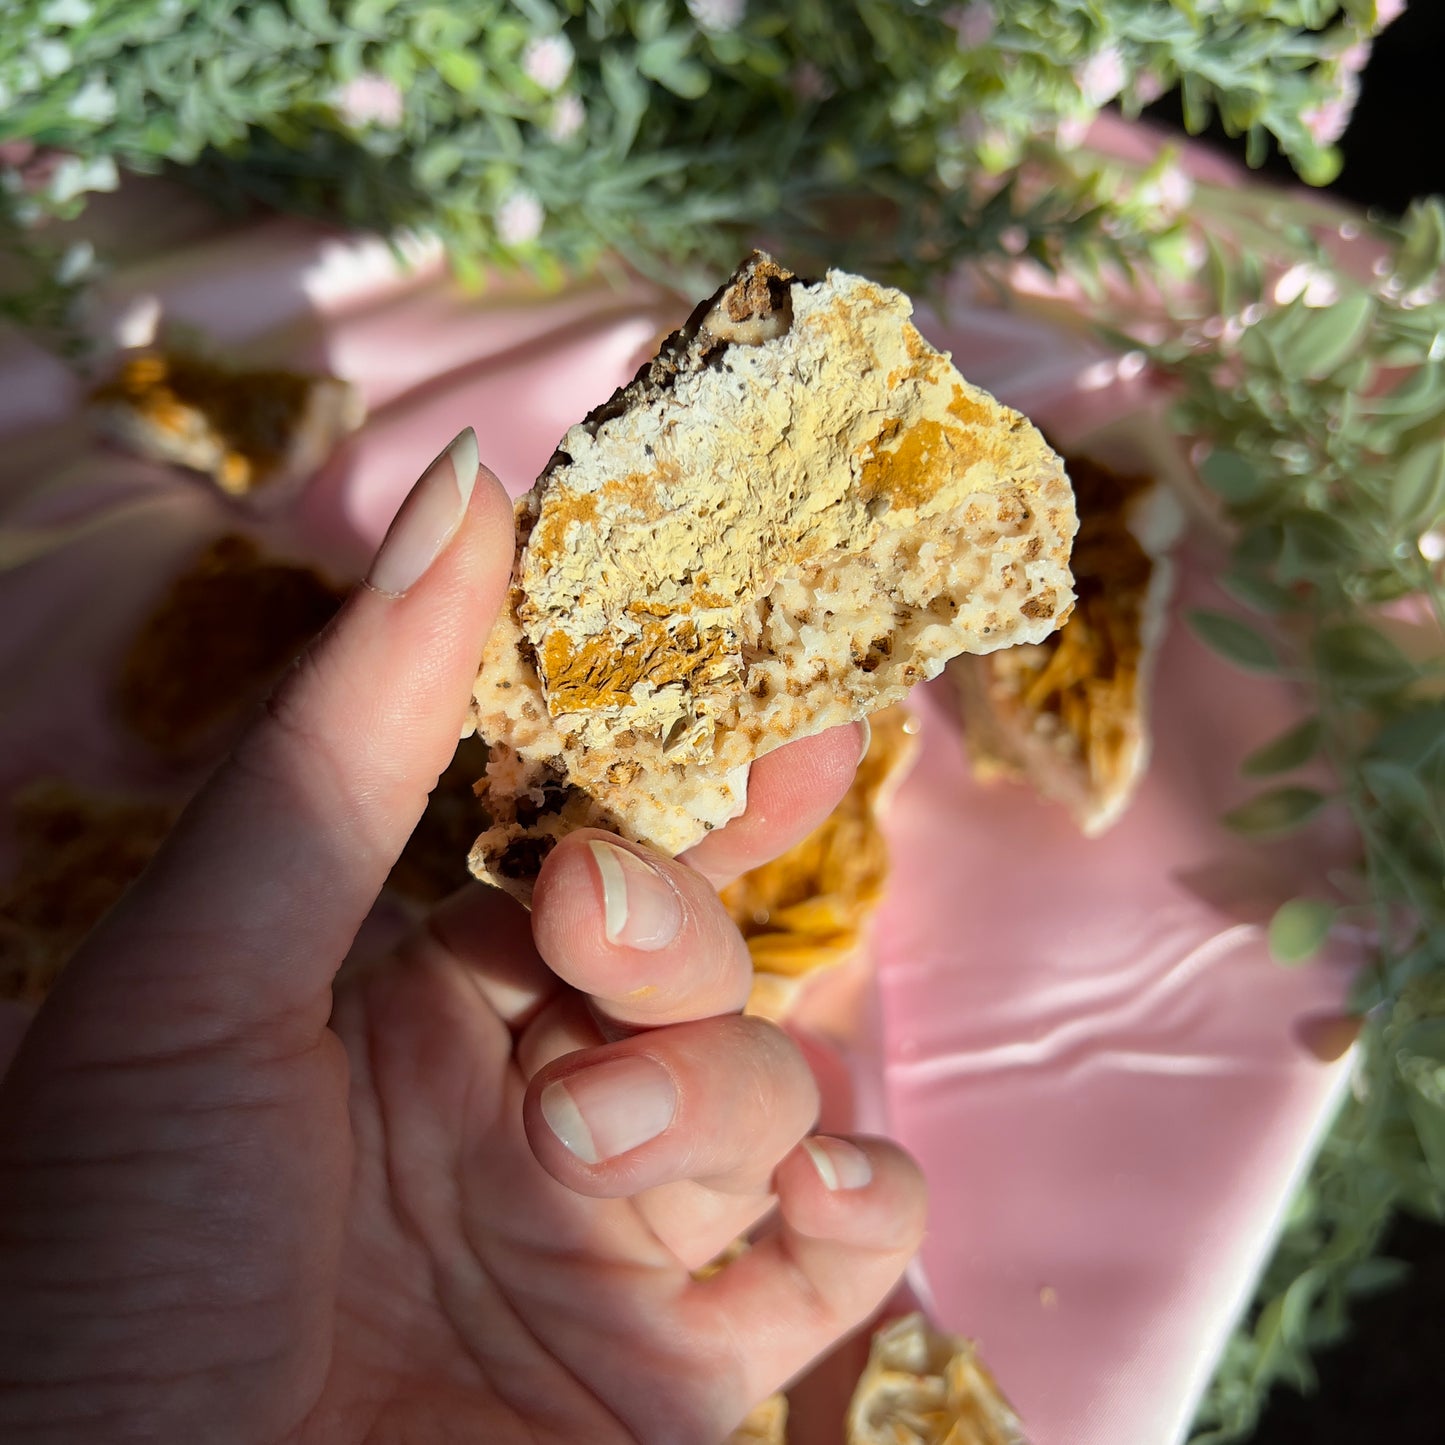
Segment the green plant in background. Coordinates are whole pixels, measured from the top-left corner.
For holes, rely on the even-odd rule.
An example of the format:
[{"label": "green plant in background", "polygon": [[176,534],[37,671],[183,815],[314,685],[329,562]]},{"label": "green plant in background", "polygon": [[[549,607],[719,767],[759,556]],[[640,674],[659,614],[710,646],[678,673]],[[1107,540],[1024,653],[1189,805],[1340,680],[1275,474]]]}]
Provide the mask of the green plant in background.
[{"label": "green plant in background", "polygon": [[647,269],[729,265],[744,233],[763,231],[913,285],[967,255],[1025,248],[1051,265],[1070,255],[1145,253],[1169,233],[1168,217],[1129,215],[1097,192],[1078,143],[1089,118],[1111,100],[1130,111],[1177,86],[1193,126],[1217,114],[1261,156],[1273,137],[1310,181],[1332,177],[1355,69],[1374,27],[1400,6],[1365,0],[774,0],[475,0],[445,6],[433,0],[11,0],[0,39],[0,210],[11,230],[78,213],[90,193],[115,187],[120,171],[175,169],[213,193],[389,231],[406,227],[440,234],[462,270],[519,261],[550,275],[615,251]]},{"label": "green plant in background", "polygon": [[[1200,471],[1236,530],[1221,584],[1247,615],[1198,612],[1190,620],[1201,639],[1240,666],[1292,677],[1309,700],[1310,715],[1245,761],[1262,790],[1224,821],[1247,836],[1279,836],[1329,809],[1347,813],[1363,844],[1360,871],[1319,883],[1318,896],[1285,904],[1270,929],[1271,948],[1283,966],[1307,963],[1332,926],[1352,929],[1369,943],[1374,965],[1359,979],[1353,1003],[1364,1019],[1351,1093],[1298,1198],[1250,1314],[1232,1341],[1198,1420],[1199,1445],[1247,1435],[1272,1380],[1311,1383],[1310,1352],[1344,1333],[1348,1298],[1396,1279],[1398,1267],[1376,1256],[1384,1229],[1399,1207],[1439,1220],[1445,1213],[1445,596],[1441,562],[1445,551],[1445,204],[1417,203],[1400,225],[1365,234],[1325,212],[1268,197],[1203,199],[1196,233],[1206,244],[1206,292],[1175,311],[1168,335],[1148,347],[1155,364],[1179,383],[1178,428],[1210,447]],[[1268,249],[1256,244],[1260,225],[1273,236]]]},{"label": "green plant in background", "polygon": [[[1217,115],[1258,160],[1276,142],[1308,181],[1330,180],[1369,35],[1403,8],[1398,0],[695,0],[336,0],[11,0],[0,36],[0,310],[58,346],[79,346],[70,306],[103,258],[54,228],[126,171],[166,172],[223,200],[441,237],[464,276],[515,263],[553,279],[615,253],[697,291],[755,234],[775,236],[791,258],[852,265],[918,290],[965,258],[981,258],[1006,286],[1026,259],[1077,282],[1119,345],[1139,348],[1179,386],[1179,429],[1209,449],[1201,469],[1236,537],[1221,583],[1239,607],[1192,618],[1200,637],[1239,665],[1290,676],[1309,698],[1309,717],[1247,761],[1261,791],[1226,821],[1246,834],[1279,834],[1328,809],[1348,814],[1362,839],[1362,868],[1281,909],[1269,938],[1281,964],[1305,966],[1332,926],[1357,930],[1376,954],[1356,999],[1364,1020],[1353,1091],[1297,1202],[1251,1312],[1232,1341],[1198,1420],[1199,1442],[1241,1438],[1274,1379],[1309,1382],[1309,1352],[1342,1331],[1348,1297],[1393,1277],[1375,1251],[1396,1207],[1439,1216],[1445,1199],[1445,665],[1441,656],[1441,558],[1445,551],[1445,208],[1421,203],[1371,251],[1338,234],[1341,215],[1263,191],[1190,193],[1168,157],[1145,169],[1106,162],[1081,143],[1087,121],[1110,101],[1130,112],[1176,87],[1192,129]],[[1141,296],[1165,303],[1141,320]]]}]

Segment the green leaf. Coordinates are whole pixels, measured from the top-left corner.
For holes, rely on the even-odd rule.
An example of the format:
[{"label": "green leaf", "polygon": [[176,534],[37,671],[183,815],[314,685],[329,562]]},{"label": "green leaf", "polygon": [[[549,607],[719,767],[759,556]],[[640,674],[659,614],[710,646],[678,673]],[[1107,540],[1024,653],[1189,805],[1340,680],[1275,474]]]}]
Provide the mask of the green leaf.
[{"label": "green leaf", "polygon": [[1322,187],[1332,184],[1338,177],[1343,165],[1343,154],[1337,147],[1328,147],[1307,152],[1294,158],[1301,178],[1309,185]]},{"label": "green leaf", "polygon": [[638,8],[632,23],[634,32],[640,40],[650,41],[664,32],[670,18],[670,10],[667,0],[645,0]]},{"label": "green leaf", "polygon": [[1300,510],[1291,513],[1282,521],[1283,539],[1279,562],[1279,576],[1285,582],[1308,581],[1334,583],[1338,581],[1343,566],[1357,557],[1358,539],[1348,528],[1334,518],[1321,513]]},{"label": "green leaf", "polygon": [[379,38],[385,34],[387,18],[394,5],[394,0],[351,0],[346,12],[348,29],[358,33]]},{"label": "green leaf", "polygon": [[1369,1296],[1399,1287],[1411,1274],[1411,1267],[1405,1260],[1380,1256],[1363,1260],[1349,1268],[1346,1285],[1352,1295]]},{"label": "green leaf", "polygon": [[1422,769],[1434,759],[1445,753],[1445,703],[1436,702],[1419,706],[1397,715],[1374,739],[1369,750],[1369,758],[1395,761],[1412,770]]},{"label": "green leaf", "polygon": [[1278,1373],[1291,1380],[1301,1389],[1309,1388],[1313,1375],[1305,1349],[1305,1334],[1310,1311],[1325,1275],[1323,1268],[1313,1268],[1300,1273],[1281,1294],[1274,1297],[1261,1311],[1254,1328],[1254,1336],[1261,1358],[1260,1369],[1267,1365],[1271,1373]]},{"label": "green leaf", "polygon": [[1280,359],[1288,373],[1317,380],[1328,376],[1353,355],[1369,330],[1375,311],[1375,303],[1367,293],[1357,292],[1343,297],[1328,307],[1304,310],[1288,335],[1279,341]]},{"label": "green leaf", "polygon": [[336,22],[331,14],[327,0],[288,0],[289,8],[294,16],[312,36],[322,40],[336,39],[340,32]]},{"label": "green leaf", "polygon": [[1316,789],[1294,786],[1284,786],[1260,793],[1246,803],[1224,815],[1224,824],[1235,832],[1252,837],[1272,837],[1291,831],[1311,819],[1329,800]]},{"label": "green leaf", "polygon": [[639,77],[636,66],[626,52],[620,50],[604,52],[599,63],[604,89],[613,113],[613,129],[612,150],[618,158],[626,156],[635,142],[642,119],[648,107],[648,88]]},{"label": "green leaf", "polygon": [[299,38],[290,25],[284,12],[272,4],[254,6],[247,15],[246,20],[255,38],[265,50],[284,54]]},{"label": "green leaf", "polygon": [[1392,760],[1370,759],[1361,764],[1360,773],[1366,786],[1383,808],[1396,817],[1428,814],[1430,810],[1430,799],[1425,785],[1418,771]]},{"label": "green leaf", "polygon": [[1337,915],[1337,910],[1330,904],[1314,899],[1294,899],[1285,903],[1275,912],[1268,929],[1268,946],[1272,957],[1277,963],[1288,966],[1304,962],[1315,956],[1325,941]]},{"label": "green leaf", "polygon": [[1416,525],[1427,530],[1445,508],[1445,436],[1415,448],[1399,463],[1389,495],[1390,516],[1401,528]]},{"label": "green leaf", "polygon": [[1262,568],[1271,566],[1278,561],[1283,547],[1284,530],[1278,523],[1263,523],[1246,528],[1241,534],[1234,548],[1234,558],[1237,564],[1246,568]]},{"label": "green leaf", "polygon": [[1414,201],[1407,212],[1403,225],[1405,240],[1396,258],[1396,276],[1407,291],[1420,286],[1436,275],[1445,264],[1445,206],[1438,197]]},{"label": "green leaf", "polygon": [[1445,1191],[1445,1107],[1418,1092],[1413,1091],[1406,1094],[1406,1106],[1437,1190]]},{"label": "green leaf", "polygon": [[1283,1294],[1280,1326],[1283,1337],[1292,1349],[1303,1351],[1307,1345],[1308,1324],[1314,1299],[1323,1281],[1324,1273],[1323,1269],[1307,1271],[1295,1279]]},{"label": "green leaf", "polygon": [[1289,771],[1299,767],[1312,758],[1318,749],[1322,737],[1318,718],[1309,718],[1249,755],[1242,764],[1241,770],[1247,776],[1266,776]]},{"label": "green leaf", "polygon": [[461,166],[464,160],[464,154],[460,146],[450,141],[442,140],[434,143],[417,155],[412,167],[417,183],[428,189],[434,189],[445,183]]},{"label": "green leaf", "polygon": [[697,61],[689,59],[676,63],[665,72],[656,77],[660,84],[683,99],[692,100],[698,99],[707,92],[711,83],[711,75],[707,68]]},{"label": "green leaf", "polygon": [[1295,594],[1288,589],[1255,574],[1232,571],[1219,577],[1220,586],[1232,597],[1251,610],[1266,616],[1274,616],[1297,610],[1300,604]]},{"label": "green leaf", "polygon": [[1195,609],[1186,616],[1191,629],[1207,647],[1238,666],[1251,671],[1268,672],[1278,671],[1280,664],[1274,649],[1267,639],[1249,624],[1228,615],[1211,611]]},{"label": "green leaf", "polygon": [[1415,368],[1397,385],[1387,392],[1363,403],[1370,415],[1423,419],[1437,413],[1445,399],[1445,367],[1438,363],[1425,363]]},{"label": "green leaf", "polygon": [[1205,458],[1199,469],[1201,477],[1211,490],[1232,505],[1246,505],[1255,501],[1265,494],[1267,487],[1254,464],[1238,453],[1225,449],[1215,449]]},{"label": "green leaf", "polygon": [[693,48],[694,36],[690,30],[676,29],[641,45],[636,52],[636,64],[640,74],[666,85],[666,76],[687,57]]},{"label": "green leaf", "polygon": [[434,65],[437,72],[448,85],[461,94],[470,95],[476,91],[482,81],[484,70],[482,63],[474,54],[465,50],[449,50],[434,56]]},{"label": "green leaf", "polygon": [[1332,682],[1353,691],[1366,693],[1392,691],[1413,681],[1417,675],[1416,667],[1393,642],[1375,629],[1363,623],[1346,623],[1323,629],[1316,638],[1315,661]]},{"label": "green leaf", "polygon": [[1396,1071],[1405,1088],[1405,1102],[1436,1187],[1445,1190],[1445,1018],[1426,1017],[1408,1026],[1396,1042]]}]

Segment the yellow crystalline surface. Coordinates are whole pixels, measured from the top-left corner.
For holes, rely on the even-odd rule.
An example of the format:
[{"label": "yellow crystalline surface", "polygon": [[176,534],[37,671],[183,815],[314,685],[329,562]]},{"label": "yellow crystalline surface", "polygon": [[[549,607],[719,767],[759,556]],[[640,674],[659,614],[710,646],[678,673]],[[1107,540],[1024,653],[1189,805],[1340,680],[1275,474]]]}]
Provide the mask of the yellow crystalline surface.
[{"label": "yellow crystalline surface", "polygon": [[1019,1420],[968,1340],[935,1331],[919,1313],[894,1322],[874,1336],[868,1364],[857,1386],[848,1412],[847,1445],[1028,1445]]},{"label": "yellow crystalline surface", "polygon": [[870,746],[845,797],[821,825],[787,852],[738,878],[723,890],[721,899],[746,939],[758,981],[749,1010],[775,1017],[785,1010],[798,981],[815,971],[848,961],[861,946],[869,920],[882,898],[888,874],[887,845],[880,826],[880,813],[893,784],[906,769],[915,749],[914,722],[901,704],[872,716]]},{"label": "yellow crystalline surface", "polygon": [[[914,329],[905,296],[837,271],[810,285],[755,255],[703,317],[675,335],[640,379],[563,438],[553,464],[518,509],[518,550],[511,604],[489,643],[474,693],[473,725],[494,750],[482,800],[495,821],[473,852],[472,869],[525,895],[541,853],[570,826],[599,825],[677,854],[744,808],[747,764],[783,742],[848,722],[896,702],[955,654],[1042,640],[1068,612],[1073,598],[1068,562],[1076,516],[1062,464],[1027,420],[968,384]],[[512,816],[521,795],[532,822]]]}]

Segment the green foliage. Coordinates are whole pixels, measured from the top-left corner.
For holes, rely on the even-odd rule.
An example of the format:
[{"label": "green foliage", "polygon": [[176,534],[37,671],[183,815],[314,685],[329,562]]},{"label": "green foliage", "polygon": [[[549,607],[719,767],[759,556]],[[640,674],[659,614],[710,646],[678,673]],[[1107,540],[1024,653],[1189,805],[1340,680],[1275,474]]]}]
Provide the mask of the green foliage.
[{"label": "green foliage", "polygon": [[1271,837],[1291,832],[1316,814],[1328,800],[1319,790],[1295,785],[1285,785],[1261,792],[1244,804],[1225,814],[1223,820],[1226,826],[1242,835],[1250,837]]},{"label": "green foliage", "polygon": [[1335,926],[1352,928],[1374,954],[1354,1000],[1364,1019],[1350,1094],[1290,1215],[1251,1311],[1229,1346],[1196,1422],[1196,1445],[1245,1438],[1272,1381],[1312,1384],[1311,1354],[1345,1331],[1350,1299],[1394,1279],[1395,1268],[1374,1255],[1395,1209],[1445,1215],[1445,643],[1441,556],[1445,549],[1445,298],[1445,205],[1422,201],[1398,224],[1371,237],[1374,265],[1336,266],[1319,238],[1339,229],[1339,215],[1262,196],[1202,197],[1192,218],[1208,276],[1208,289],[1173,288],[1167,338],[1150,346],[1153,361],[1178,382],[1181,431],[1210,447],[1200,475],[1233,526],[1234,544],[1220,582],[1261,620],[1256,626],[1224,613],[1196,613],[1189,619],[1196,636],[1243,668],[1274,668],[1297,682],[1310,705],[1307,720],[1261,746],[1243,763],[1246,775],[1273,779],[1310,766],[1309,782],[1280,781],[1234,810],[1224,822],[1247,835],[1278,836],[1306,823],[1328,804],[1349,810],[1362,845],[1359,878],[1318,880],[1337,896],[1296,899],[1280,908],[1269,929],[1270,949],[1282,964],[1305,964]]},{"label": "green foliage", "polygon": [[1278,909],[1271,921],[1268,932],[1268,942],[1271,954],[1278,963],[1289,965],[1305,962],[1313,957],[1322,946],[1337,915],[1337,909],[1328,903],[1310,899],[1295,899],[1287,902]]},{"label": "green foliage", "polygon": [[1294,770],[1313,758],[1320,747],[1321,729],[1318,718],[1310,717],[1249,755],[1240,766],[1246,776],[1266,776]]},{"label": "green foliage", "polygon": [[1224,614],[1197,609],[1186,618],[1190,628],[1210,648],[1242,668],[1259,672],[1273,672],[1279,670],[1279,661],[1274,646],[1257,629],[1238,619]]},{"label": "green foliage", "polygon": [[[1300,118],[1340,102],[1343,56],[1374,24],[1371,6],[1327,0],[1250,0],[1142,5],[1136,0],[911,0],[775,0],[474,0],[453,6],[414,0],[10,0],[0,41],[0,218],[19,228],[78,212],[89,192],[114,185],[117,169],[174,169],[232,201],[252,200],[384,230],[436,231],[470,273],[490,263],[527,264],[550,275],[615,251],[660,274],[731,264],[744,238],[765,230],[801,261],[848,264],[914,287],[966,256],[1024,252],[1048,266],[1150,255],[1167,265],[1175,227],[1165,208],[1111,194],[1076,141],[1080,128],[1110,99],[1133,113],[1150,95],[1179,86],[1194,125],[1217,114],[1230,131],[1278,142],[1307,178],[1333,169],[1333,153]],[[17,143],[66,158],[54,174],[18,159]]]}]

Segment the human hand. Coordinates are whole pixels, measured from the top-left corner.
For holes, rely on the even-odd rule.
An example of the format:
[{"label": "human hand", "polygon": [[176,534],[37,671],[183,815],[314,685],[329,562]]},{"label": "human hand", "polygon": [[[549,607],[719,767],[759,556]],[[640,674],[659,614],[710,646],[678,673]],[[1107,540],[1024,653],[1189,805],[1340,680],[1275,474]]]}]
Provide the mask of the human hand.
[{"label": "human hand", "polygon": [[[748,811],[678,863],[592,833],[565,838],[543,867],[532,915],[480,885],[449,900],[395,956],[336,980],[337,971],[456,743],[477,657],[506,591],[514,541],[510,505],[465,432],[409,496],[371,572],[187,812],[146,875],[81,949],[29,1030],[0,1087],[0,1434],[10,1442],[253,1441],[719,1442],[746,1412],[870,1314],[899,1276],[922,1234],[923,1186],[914,1164],[884,1140],[800,1142],[817,1115],[817,1089],[794,1044],[772,1024],[739,1016],[751,976],[746,949],[711,886],[791,844],[827,813],[852,777],[860,737],[846,728],[784,748],[753,766]],[[777,1202],[777,1217],[749,1253],[706,1281],[691,1275]]]}]

